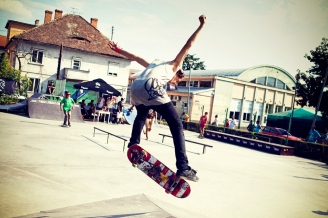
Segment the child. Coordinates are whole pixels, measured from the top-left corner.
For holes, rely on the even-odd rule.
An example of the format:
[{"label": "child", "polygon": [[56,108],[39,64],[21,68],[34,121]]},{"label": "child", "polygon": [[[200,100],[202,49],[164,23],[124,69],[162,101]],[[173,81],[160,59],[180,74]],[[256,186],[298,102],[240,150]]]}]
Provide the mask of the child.
[{"label": "child", "polygon": [[140,57],[120,48],[114,42],[109,42],[110,48],[115,51],[138,63],[146,68],[131,85],[131,94],[132,104],[136,106],[137,111],[137,115],[133,125],[132,133],[128,147],[130,147],[135,144],[139,144],[141,132],[148,114],[149,109],[153,109],[162,115],[165,120],[167,121],[172,135],[175,148],[176,163],[177,169],[177,177],[179,177],[194,181],[198,181],[199,179],[196,175],[196,171],[191,168],[188,164],[188,159],[186,154],[184,134],[183,131],[182,123],[169,96],[166,92],[166,87],[167,83],[176,84],[185,76],[181,69],[180,69],[184,59],[192,45],[195,41],[198,35],[204,26],[206,18],[204,14],[199,17],[200,25],[187,41],[174,60],[163,62],[165,61],[156,60],[151,63]]},{"label": "child", "polygon": [[[71,127],[70,119],[71,117],[71,110],[74,110],[74,100],[70,97],[71,95],[68,91],[65,96],[60,103],[60,110],[63,111],[64,111],[64,122],[62,126],[63,127],[67,127],[66,123],[67,125],[68,123],[68,127]],[[63,104],[63,108],[62,106]]]}]

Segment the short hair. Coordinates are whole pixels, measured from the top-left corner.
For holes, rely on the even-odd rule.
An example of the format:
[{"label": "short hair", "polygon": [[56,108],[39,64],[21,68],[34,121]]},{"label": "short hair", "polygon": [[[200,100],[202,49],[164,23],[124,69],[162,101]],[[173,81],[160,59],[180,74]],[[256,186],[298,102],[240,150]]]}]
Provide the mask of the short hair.
[{"label": "short hair", "polygon": [[205,115],[209,114],[207,113],[209,112],[205,112]]},{"label": "short hair", "polygon": [[176,73],[177,77],[180,79],[184,78],[185,75],[182,69],[179,69]]}]

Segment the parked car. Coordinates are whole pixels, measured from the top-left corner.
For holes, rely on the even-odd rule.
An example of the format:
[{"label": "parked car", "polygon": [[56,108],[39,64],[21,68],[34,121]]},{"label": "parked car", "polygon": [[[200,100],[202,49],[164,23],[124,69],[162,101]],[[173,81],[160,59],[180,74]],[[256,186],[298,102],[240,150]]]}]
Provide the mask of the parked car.
[{"label": "parked car", "polygon": [[302,141],[301,140],[303,139],[293,136],[284,129],[273,127],[272,127],[267,126],[263,128],[261,132],[262,134],[274,136],[280,137],[287,138],[287,133],[288,135],[288,140]]}]

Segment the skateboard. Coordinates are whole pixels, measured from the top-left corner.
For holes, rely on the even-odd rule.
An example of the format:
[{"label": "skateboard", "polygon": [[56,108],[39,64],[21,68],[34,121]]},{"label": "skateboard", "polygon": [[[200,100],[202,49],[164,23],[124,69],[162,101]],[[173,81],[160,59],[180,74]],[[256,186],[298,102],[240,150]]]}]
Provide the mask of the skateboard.
[{"label": "skateboard", "polygon": [[132,166],[136,167],[144,173],[162,187],[164,188],[166,193],[174,196],[178,198],[185,198],[189,195],[191,191],[190,186],[184,179],[176,177],[176,174],[170,169],[166,166],[160,161],[142,148],[138,145],[134,145],[129,148],[127,152],[127,156],[129,160],[132,164]]}]

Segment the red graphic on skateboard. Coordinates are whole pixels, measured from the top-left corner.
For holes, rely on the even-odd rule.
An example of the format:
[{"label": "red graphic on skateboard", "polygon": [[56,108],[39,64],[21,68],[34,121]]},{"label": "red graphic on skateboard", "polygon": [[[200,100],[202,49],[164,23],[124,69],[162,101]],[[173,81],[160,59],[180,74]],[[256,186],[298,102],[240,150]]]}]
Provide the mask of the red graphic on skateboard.
[{"label": "red graphic on skateboard", "polygon": [[138,145],[134,145],[129,148],[127,152],[127,156],[130,161],[134,167],[136,167],[152,179],[158,184],[165,189],[165,192],[179,198],[185,198],[189,195],[191,191],[190,186],[184,179],[176,177],[176,174],[156,158],[142,148]]}]

